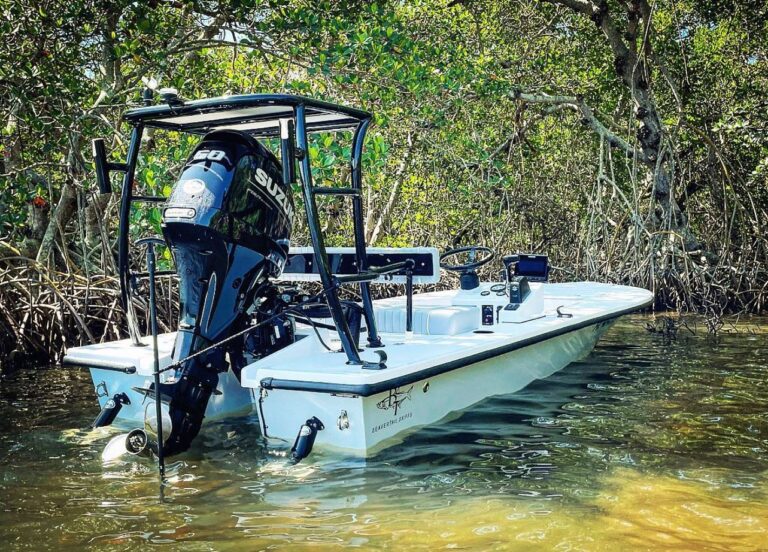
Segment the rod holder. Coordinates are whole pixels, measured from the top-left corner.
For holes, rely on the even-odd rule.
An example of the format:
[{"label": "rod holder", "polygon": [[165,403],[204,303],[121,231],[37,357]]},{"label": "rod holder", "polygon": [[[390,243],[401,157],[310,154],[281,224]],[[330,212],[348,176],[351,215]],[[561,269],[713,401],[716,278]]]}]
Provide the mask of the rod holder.
[{"label": "rod holder", "polygon": [[287,185],[293,184],[296,180],[295,167],[296,152],[295,143],[295,125],[291,119],[279,119],[280,128],[281,148],[281,156],[283,175],[283,183]]},{"label": "rod holder", "polygon": [[410,335],[413,331],[413,270],[415,267],[415,262],[411,259],[409,259],[405,262],[408,263],[406,267],[406,333]]},{"label": "rod holder", "polygon": [[112,192],[105,147],[103,139],[99,138],[92,141],[93,158],[94,158],[97,182],[101,194],[111,194]]},{"label": "rod holder", "polygon": [[127,165],[122,163],[111,163],[107,159],[105,144],[103,139],[97,138],[92,141],[92,150],[98,187],[101,194],[111,194],[112,190],[110,176],[110,171],[116,171],[127,172]]}]

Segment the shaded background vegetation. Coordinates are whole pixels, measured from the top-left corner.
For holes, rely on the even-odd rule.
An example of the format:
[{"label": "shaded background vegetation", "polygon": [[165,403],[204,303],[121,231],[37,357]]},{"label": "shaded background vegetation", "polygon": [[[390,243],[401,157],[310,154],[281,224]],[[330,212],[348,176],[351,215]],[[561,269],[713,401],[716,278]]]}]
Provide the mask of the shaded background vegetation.
[{"label": "shaded background vegetation", "polygon": [[[32,352],[56,356],[65,345],[124,336],[123,312],[119,309],[114,254],[118,194],[98,196],[89,150],[92,137],[105,137],[116,161],[124,159],[128,128],[120,123],[121,112],[139,101],[143,77],[152,77],[189,98],[256,92],[293,92],[360,107],[376,114],[366,148],[366,234],[370,244],[399,246],[480,243],[504,252],[533,251],[549,253],[557,280],[594,279],[649,287],[656,293],[657,307],[703,312],[716,317],[728,312],[764,313],[767,288],[768,130],[768,9],[763,1],[647,0],[420,0],[412,2],[208,1],[4,1],[0,6],[0,112],[2,116],[0,190],[0,358]],[[141,192],[167,194],[195,140],[161,132],[148,134],[136,179]],[[344,185],[349,136],[317,136],[311,156],[324,184]],[[349,208],[339,199],[325,199],[320,211],[332,245],[351,243]],[[133,213],[133,231],[137,235],[159,232],[160,212],[152,209]],[[168,325],[173,318],[173,284],[167,281],[163,312]],[[307,243],[305,229],[298,227],[294,243]]]}]

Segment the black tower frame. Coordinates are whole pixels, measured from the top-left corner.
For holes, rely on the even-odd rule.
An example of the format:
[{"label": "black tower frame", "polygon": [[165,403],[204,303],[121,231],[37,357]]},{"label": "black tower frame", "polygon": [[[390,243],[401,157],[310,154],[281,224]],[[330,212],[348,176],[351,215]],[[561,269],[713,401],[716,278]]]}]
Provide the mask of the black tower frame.
[{"label": "black tower frame", "polygon": [[[295,175],[294,164],[298,162],[300,179],[306,216],[316,263],[331,314],[349,363],[364,366],[338,297],[339,281],[331,272],[318,214],[316,199],[318,195],[351,196],[353,216],[355,249],[358,274],[368,270],[362,202],[362,156],[365,138],[372,116],[368,112],[300,96],[273,94],[251,94],[185,102],[172,95],[165,98],[166,104],[151,105],[151,99],[145,100],[149,105],[126,112],[123,119],[133,126],[126,161],[123,165],[106,162],[103,144],[93,148],[103,192],[110,192],[109,171],[124,172],[121,196],[118,248],[118,265],[122,303],[127,313],[131,337],[136,345],[142,345],[132,303],[131,280],[143,274],[131,274],[130,264],[129,222],[132,204],[136,202],[163,203],[167,198],[134,195],[135,172],[144,128],[156,128],[200,135],[222,128],[237,129],[261,138],[280,137],[283,155],[293,151],[292,159],[281,158],[286,175]],[[308,141],[308,133],[352,130],[351,167],[351,187],[314,187]],[[377,330],[368,280],[358,280],[367,329],[369,346],[382,346]],[[150,92],[144,98],[152,98]]]}]

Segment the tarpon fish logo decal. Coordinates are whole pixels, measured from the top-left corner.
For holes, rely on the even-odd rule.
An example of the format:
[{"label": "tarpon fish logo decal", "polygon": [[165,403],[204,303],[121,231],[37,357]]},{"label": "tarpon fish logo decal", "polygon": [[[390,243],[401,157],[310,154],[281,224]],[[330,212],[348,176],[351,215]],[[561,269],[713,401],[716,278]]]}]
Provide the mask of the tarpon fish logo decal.
[{"label": "tarpon fish logo decal", "polygon": [[389,390],[388,396],[379,402],[377,404],[377,408],[383,410],[388,410],[394,407],[394,415],[397,415],[399,407],[407,400],[411,399],[411,392],[413,388],[413,384],[407,391],[400,391],[399,387]]},{"label": "tarpon fish logo decal", "polygon": [[[258,184],[271,195],[278,205],[281,207],[292,224],[294,217],[294,211],[289,198],[285,194],[279,185],[261,168],[257,168],[255,172],[255,179]],[[248,192],[255,195],[254,191],[249,189]]]}]

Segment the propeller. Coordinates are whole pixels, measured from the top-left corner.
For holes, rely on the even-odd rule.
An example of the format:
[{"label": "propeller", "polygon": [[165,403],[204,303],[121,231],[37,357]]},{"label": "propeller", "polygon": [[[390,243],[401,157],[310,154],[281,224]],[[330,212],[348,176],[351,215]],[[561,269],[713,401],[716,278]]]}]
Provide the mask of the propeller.
[{"label": "propeller", "polygon": [[[125,454],[144,457],[156,456],[158,451],[157,442],[158,428],[155,403],[151,401],[145,406],[144,429],[137,428],[129,432],[115,436],[107,444],[102,453],[102,461],[106,463],[116,461]],[[161,423],[164,440],[171,434],[172,424],[167,405],[161,404]]]},{"label": "propeller", "polygon": [[102,461],[106,463],[117,460],[126,453],[135,456],[151,457],[153,447],[148,434],[143,429],[137,428],[127,433],[118,435],[112,438],[102,452]]}]

